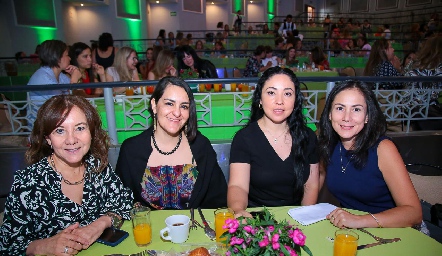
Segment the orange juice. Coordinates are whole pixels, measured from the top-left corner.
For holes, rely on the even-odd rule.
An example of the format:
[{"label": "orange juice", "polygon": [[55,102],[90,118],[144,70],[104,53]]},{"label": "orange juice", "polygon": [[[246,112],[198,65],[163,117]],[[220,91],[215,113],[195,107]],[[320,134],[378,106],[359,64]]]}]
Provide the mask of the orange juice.
[{"label": "orange juice", "polygon": [[333,256],[356,256],[358,238],[348,233],[341,233],[343,234],[338,234],[335,236],[334,245],[334,251]]},{"label": "orange juice", "polygon": [[[241,90],[243,92],[249,92],[249,84],[243,84]],[[248,96],[248,94],[244,94],[241,96],[246,97]]]},{"label": "orange juice", "polygon": [[205,84],[206,90],[206,91],[210,92],[212,88],[212,84]]},{"label": "orange juice", "polygon": [[236,92],[236,90],[237,84],[235,83],[231,83],[231,92]]},{"label": "orange juice", "polygon": [[205,92],[205,84],[199,84],[199,92]]},{"label": "orange juice", "polygon": [[214,84],[214,92],[220,92],[222,89],[222,84]]},{"label": "orange juice", "polygon": [[133,87],[126,87],[126,96],[133,96],[134,94],[134,92]]},{"label": "orange juice", "polygon": [[[216,240],[217,242],[221,242],[225,240],[225,238],[220,238],[220,236],[228,229],[225,229],[224,230],[223,225],[225,225],[225,220],[234,218],[233,212],[227,211],[223,211],[217,210],[215,213],[215,226]],[[230,210],[228,209],[221,209],[224,210]]]},{"label": "orange juice", "polygon": [[143,223],[136,225],[133,229],[134,237],[135,241],[138,246],[146,246],[150,244],[152,240],[152,233],[151,226],[148,224]]},{"label": "orange juice", "polygon": [[152,94],[155,88],[154,85],[150,85],[148,86],[147,87],[147,92],[148,94]]}]

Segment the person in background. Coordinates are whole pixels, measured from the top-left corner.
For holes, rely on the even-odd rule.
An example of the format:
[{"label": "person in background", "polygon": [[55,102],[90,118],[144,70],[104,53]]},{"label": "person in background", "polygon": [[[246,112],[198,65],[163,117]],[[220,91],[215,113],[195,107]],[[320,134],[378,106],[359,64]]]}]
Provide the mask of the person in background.
[{"label": "person in background", "polygon": [[188,45],[193,45],[193,35],[190,33],[188,33],[186,37],[186,38],[188,41]]},{"label": "person in background", "polygon": [[121,147],[116,167],[116,171],[125,185],[134,192],[135,201],[155,209],[168,209],[211,208],[226,207],[227,184],[222,171],[217,162],[216,154],[211,145],[210,141],[197,130],[197,117],[194,97],[189,86],[179,77],[164,77],[159,82],[152,95],[149,107],[149,111],[153,119],[153,124],[150,128],[138,135],[125,140]]},{"label": "person in background", "polygon": [[282,25],[278,22],[276,22],[273,24],[273,28],[272,33],[275,37],[275,38],[279,37],[279,36],[278,32],[281,26]]},{"label": "person in background", "polygon": [[159,33],[157,37],[155,43],[154,41],[154,46],[160,46],[165,47],[166,45],[166,33],[165,29],[161,29],[160,28]]},{"label": "person in background", "polygon": [[109,67],[112,66],[114,61],[115,55],[118,50],[118,48],[113,46],[113,38],[111,34],[106,32],[101,34],[98,40],[98,48],[93,51],[92,54],[92,62],[101,65],[105,70]]},{"label": "person in background", "polygon": [[359,36],[357,40],[357,45],[360,49],[361,50],[358,54],[358,56],[364,57],[368,57],[367,58],[370,56],[370,52],[372,48],[370,44],[368,42],[367,38],[364,36]]},{"label": "person in background", "polygon": [[278,57],[277,56],[273,56],[273,50],[271,46],[265,46],[265,58],[261,60],[263,66],[267,66],[267,63],[270,62],[273,64],[270,66],[274,67],[279,65],[282,64],[282,60]]},{"label": "person in background", "polygon": [[[84,97],[71,95],[57,95],[45,102],[40,109],[30,137],[30,146],[26,152],[26,160],[30,165],[25,169],[16,171],[11,191],[6,199],[4,222],[0,228],[0,255],[74,255],[92,245],[106,228],[120,228],[123,219],[130,219],[129,213],[133,203],[133,196],[129,189],[125,188],[107,160],[110,141],[106,131],[102,127],[101,119],[96,109]],[[42,49],[44,53],[45,42]]]},{"label": "person in background", "polygon": [[[127,47],[123,47],[116,53],[115,60],[113,66],[106,69],[106,82],[133,81],[140,81],[136,66],[138,62],[137,54],[133,48]],[[125,87],[114,87],[113,92],[117,94],[121,94],[125,93],[126,89]]]},{"label": "person in background", "polygon": [[262,34],[264,35],[269,34],[270,31],[269,30],[268,24],[266,22],[263,26],[262,30]]},{"label": "person in background", "polygon": [[295,34],[293,33],[297,28],[296,23],[292,22],[292,15],[288,14],[286,17],[285,22],[282,23],[280,27],[278,32],[280,36],[285,38],[290,34]]},{"label": "person in background", "polygon": [[278,58],[283,58],[285,55],[286,50],[284,44],[284,38],[280,37],[277,37],[275,40],[275,42],[274,55],[280,57]]},{"label": "person in background", "polygon": [[198,72],[200,78],[218,78],[218,75],[216,71],[216,67],[208,60],[203,59],[199,58],[195,51],[192,47],[188,46],[183,46],[177,49],[176,55],[178,60],[178,68],[179,72],[186,69],[190,69]]},{"label": "person in background", "polygon": [[237,33],[240,34],[242,29],[243,22],[245,22],[244,17],[243,13],[242,15],[242,10],[237,10],[236,14],[234,16],[233,20],[233,24],[232,26]]},{"label": "person in background", "polygon": [[[324,110],[320,118],[319,149],[321,160],[321,183],[325,180],[329,190],[339,201],[341,206],[331,212],[327,217],[334,226],[341,228],[385,228],[409,227],[420,224],[422,220],[422,209],[417,195],[400,154],[391,139],[385,136],[386,128],[386,120],[380,108],[376,97],[367,84],[359,81],[344,81],[334,87],[327,98]],[[342,208],[359,210],[368,214],[353,214]]]},{"label": "person in background", "polygon": [[26,53],[22,51],[19,51],[21,52],[17,52],[15,55],[15,58],[18,64],[27,63],[27,59],[25,59],[26,57]]},{"label": "person in background", "polygon": [[355,39],[349,39],[347,43],[344,47],[343,49],[346,50],[348,50],[344,53],[348,56],[357,55],[354,53],[358,53],[355,50],[359,49],[358,48],[356,44],[357,44]]},{"label": "person in background", "polygon": [[[422,48],[418,51],[414,60],[411,65],[411,69],[404,76],[433,76],[438,77],[442,76],[442,36],[435,36],[430,38],[425,41]],[[442,88],[442,82],[428,82],[416,83],[418,82],[408,84],[408,87],[421,88],[433,88],[438,89]],[[439,93],[433,90],[430,95],[430,105],[440,105],[439,100]],[[439,127],[441,126],[439,123]]]},{"label": "person in background", "polygon": [[317,26],[315,22],[314,23],[313,19],[309,19],[308,23],[308,27],[316,27]]},{"label": "person in background", "polygon": [[217,24],[216,28],[218,29],[216,30],[223,30],[223,22],[221,21],[220,20]]},{"label": "person in background", "polygon": [[184,36],[183,32],[177,32],[176,39],[176,46],[175,51],[177,47],[181,45],[181,41],[184,37]]},{"label": "person in background", "polygon": [[[101,81],[106,81],[105,72],[104,68],[100,65],[96,63],[92,63],[92,54],[91,49],[86,43],[78,42],[69,47],[69,56],[71,60],[71,65],[75,66],[80,70],[81,76],[78,82],[81,83],[93,83]],[[86,97],[97,97],[103,95],[103,88],[86,88],[84,89],[75,89],[71,92],[75,95],[78,95]],[[100,80],[97,80],[99,76]]]},{"label": "person in background", "polygon": [[173,65],[174,63],[174,54],[171,50],[165,49],[159,53],[159,54],[156,60],[154,68],[149,72],[148,76],[148,80],[159,80],[164,77],[167,76],[175,76],[177,75],[177,71]]},{"label": "person in background", "polygon": [[29,56],[31,59],[31,63],[37,64],[35,63],[40,63],[39,56],[39,52],[41,48],[41,44],[38,44],[35,49],[34,53]]},{"label": "person in background", "polygon": [[139,67],[139,71],[143,80],[146,80],[149,73],[154,67],[155,63],[155,61],[153,58],[153,48],[149,47],[146,51],[146,58],[145,62],[141,63]]},{"label": "person in background", "polygon": [[372,34],[372,29],[371,25],[366,18],[363,22],[362,27],[361,25],[361,29],[360,33],[361,32],[363,36],[367,38],[368,37],[371,32]]},{"label": "person in background", "polygon": [[[59,40],[46,40],[41,45],[39,55],[41,66],[31,77],[27,84],[30,85],[66,84],[76,84],[81,77],[81,73],[78,68],[70,64],[70,58],[68,54],[68,46],[63,42]],[[38,110],[43,103],[54,95],[69,94],[69,89],[55,89],[57,90],[33,91],[29,91],[29,101],[32,102],[28,110],[28,126],[31,127],[37,115]],[[63,73],[63,71],[69,74],[70,77]]]},{"label": "person in background", "polygon": [[223,35],[224,39],[228,39],[226,38],[233,35],[232,34],[231,32],[228,24],[225,24],[224,26]]},{"label": "person in background", "polygon": [[218,57],[225,55],[226,55],[226,51],[224,46],[222,42],[220,41],[216,41],[214,47],[214,52],[212,54]]},{"label": "person in background", "polygon": [[402,61],[401,66],[401,72],[404,74],[411,70],[413,65],[413,63],[416,58],[416,52],[414,51],[410,51],[406,53]]},{"label": "person in background", "polygon": [[195,50],[197,54],[199,57],[203,57],[204,55],[204,45],[202,41],[203,40],[197,40],[195,44]]},{"label": "person in background", "polygon": [[384,30],[382,35],[386,40],[390,40],[391,38],[391,34],[390,25],[388,24],[384,24]]},{"label": "person in background", "polygon": [[259,80],[255,91],[253,95],[251,117],[246,127],[236,133],[231,146],[230,157],[230,176],[228,184],[228,194],[227,201],[228,205],[235,213],[235,217],[243,216],[252,217],[246,210],[248,207],[310,205],[316,203],[319,191],[319,184],[318,155],[316,151],[317,141],[315,133],[306,126],[305,118],[302,112],[304,97],[300,89],[300,84],[294,73],[287,68],[273,67],[265,71]]},{"label": "person in background", "polygon": [[283,64],[288,68],[295,72],[297,70],[299,62],[296,58],[296,49],[293,47],[292,47],[288,49],[286,53],[286,57],[283,60]]},{"label": "person in background", "polygon": [[378,26],[375,35],[374,33],[374,37],[382,37],[384,32],[384,30],[382,26]]},{"label": "person in background", "polygon": [[246,67],[243,72],[243,76],[246,77],[257,77],[259,72],[263,72],[272,66],[272,62],[268,62],[266,66],[263,66],[262,62],[261,62],[265,57],[266,53],[265,51],[265,47],[261,45],[258,45],[253,54],[253,56],[249,57],[246,64]]},{"label": "person in background", "polygon": [[294,48],[295,46],[297,57],[306,56],[308,55],[308,52],[303,46],[302,40],[299,38],[295,38],[294,42],[293,43]]},{"label": "person in background", "polygon": [[167,48],[171,50],[175,49],[176,45],[174,34],[172,31],[168,33],[167,43],[166,44]]},{"label": "person in background", "polygon": [[[398,57],[394,55],[394,50],[389,41],[383,38],[376,40],[372,47],[368,61],[364,70],[364,76],[377,76],[381,77],[390,76],[402,76],[401,71],[400,61]],[[379,88],[388,90],[395,89],[400,89],[403,87],[402,83],[390,82],[383,82],[379,84]]]},{"label": "person in background", "polygon": [[311,50],[311,54],[309,55],[310,63],[315,64],[315,67],[323,66],[323,69],[326,70],[330,70],[330,65],[323,51],[320,47],[316,46]]}]

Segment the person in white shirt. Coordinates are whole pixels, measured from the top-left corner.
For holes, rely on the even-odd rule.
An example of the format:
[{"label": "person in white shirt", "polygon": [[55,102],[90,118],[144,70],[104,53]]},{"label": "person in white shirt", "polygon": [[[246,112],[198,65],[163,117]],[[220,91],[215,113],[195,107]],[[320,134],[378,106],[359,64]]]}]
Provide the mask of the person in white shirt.
[{"label": "person in white shirt", "polygon": [[273,56],[273,50],[271,46],[265,46],[265,51],[266,53],[265,58],[261,60],[263,66],[267,66],[267,63],[269,62],[273,63],[271,65],[271,67],[279,66],[278,65],[282,63],[282,61],[279,57],[275,56]]},{"label": "person in white shirt", "polygon": [[238,10],[236,14],[234,15],[233,22],[233,27],[236,32],[241,33],[241,28],[243,24],[244,20],[244,15],[243,15],[241,10]]},{"label": "person in white shirt", "polygon": [[388,40],[392,39],[391,38],[391,32],[389,24],[385,24],[384,27],[383,37]]},{"label": "person in white shirt", "polygon": [[286,38],[288,33],[292,33],[293,35],[293,31],[296,30],[296,25],[293,21],[292,23],[292,14],[291,16],[290,14],[286,16],[286,21],[282,23],[280,27],[278,32],[282,37]]}]

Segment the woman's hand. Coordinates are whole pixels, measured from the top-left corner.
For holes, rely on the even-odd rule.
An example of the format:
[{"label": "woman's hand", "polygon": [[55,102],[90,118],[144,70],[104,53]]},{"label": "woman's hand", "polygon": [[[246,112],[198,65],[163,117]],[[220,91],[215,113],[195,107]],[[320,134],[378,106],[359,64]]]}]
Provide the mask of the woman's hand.
[{"label": "woman's hand", "polygon": [[105,228],[109,226],[109,217],[107,216],[102,216],[95,221],[90,224],[86,226],[80,227],[74,230],[73,233],[77,235],[87,242],[81,244],[83,245],[82,249],[86,249],[92,244],[96,241],[103,232]]},{"label": "woman's hand", "polygon": [[401,70],[401,66],[400,59],[396,56],[394,55],[392,60],[390,61],[393,66],[400,72]]},{"label": "woman's hand", "polygon": [[94,63],[93,62],[92,67],[95,73],[101,76],[105,74],[105,70],[104,70],[103,66],[100,65],[96,63]]},{"label": "woman's hand", "polygon": [[241,217],[241,216],[243,217],[252,218],[252,215],[248,212],[245,210],[241,210],[239,211],[235,211],[234,217],[237,218]]},{"label": "woman's hand", "polygon": [[88,241],[79,236],[75,232],[79,227],[79,222],[69,226],[54,236],[44,239],[34,241],[30,243],[26,251],[26,254],[37,255],[75,255],[84,248],[84,246]]},{"label": "woman's hand", "polygon": [[79,70],[76,66],[70,65],[67,67],[66,67],[65,71],[70,75],[71,79],[71,83],[77,83],[82,76],[81,72]]},{"label": "woman's hand", "polygon": [[352,214],[345,210],[341,208],[337,208],[330,213],[325,217],[335,226],[341,228],[347,227],[348,228],[356,228],[365,227],[364,222],[362,219],[364,216]]}]

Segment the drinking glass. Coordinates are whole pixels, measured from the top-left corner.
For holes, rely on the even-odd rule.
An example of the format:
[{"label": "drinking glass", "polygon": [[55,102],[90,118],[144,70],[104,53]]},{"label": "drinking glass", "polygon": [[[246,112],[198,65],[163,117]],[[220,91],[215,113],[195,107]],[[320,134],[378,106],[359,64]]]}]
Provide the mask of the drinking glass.
[{"label": "drinking glass", "polygon": [[133,87],[126,87],[126,96],[133,96],[134,95],[134,91]]},{"label": "drinking glass", "polygon": [[232,209],[228,208],[219,208],[214,211],[215,217],[215,228],[216,238],[216,242],[222,242],[227,238],[220,238],[220,237],[227,229],[222,228],[224,224],[225,226],[225,220],[234,218],[234,213]]},{"label": "drinking glass", "polygon": [[140,247],[146,246],[150,244],[152,240],[152,232],[150,214],[150,210],[148,207],[141,206],[134,208],[130,211],[132,224],[135,243]]},{"label": "drinking glass", "polygon": [[340,229],[335,232],[334,247],[334,249],[333,256],[355,256],[357,251],[357,247],[358,241],[359,236],[353,231],[349,229]]},{"label": "drinking glass", "polygon": [[199,92],[205,92],[205,84],[200,84],[198,85],[199,87]]},{"label": "drinking glass", "polygon": [[222,84],[214,84],[214,92],[220,92],[222,89]]},{"label": "drinking glass", "polygon": [[236,92],[237,84],[235,83],[231,83],[231,92]]}]

